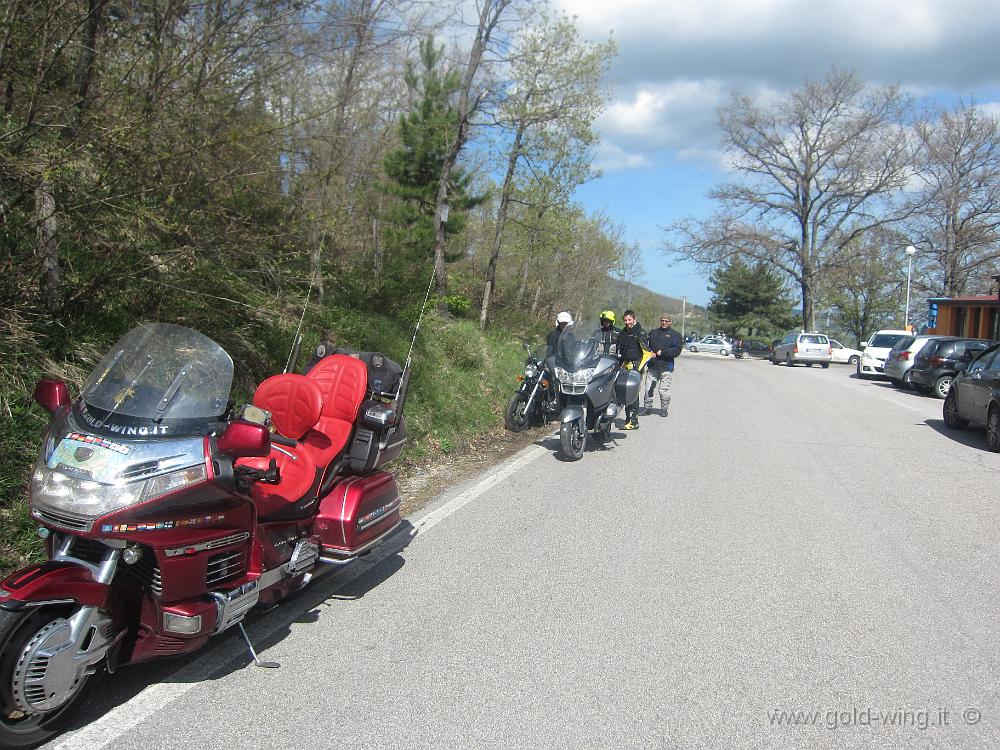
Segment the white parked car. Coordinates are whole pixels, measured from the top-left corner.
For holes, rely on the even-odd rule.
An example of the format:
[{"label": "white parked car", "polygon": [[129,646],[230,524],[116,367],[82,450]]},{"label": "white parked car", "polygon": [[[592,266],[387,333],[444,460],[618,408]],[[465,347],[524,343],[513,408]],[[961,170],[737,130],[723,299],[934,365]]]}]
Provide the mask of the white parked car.
[{"label": "white parked car", "polygon": [[688,350],[692,352],[716,352],[726,357],[730,352],[732,348],[730,343],[720,336],[706,336],[700,340],[691,342],[687,346]]},{"label": "white parked car", "polygon": [[863,352],[857,366],[857,375],[861,378],[867,378],[884,376],[884,366],[886,357],[895,344],[902,338],[912,336],[909,331],[896,329],[882,329],[874,333],[866,344],[862,345]]},{"label": "white parked car", "polygon": [[830,343],[832,351],[832,363],[848,364],[854,366],[859,363],[862,353],[860,350],[850,348],[845,346],[836,340],[830,338]]}]

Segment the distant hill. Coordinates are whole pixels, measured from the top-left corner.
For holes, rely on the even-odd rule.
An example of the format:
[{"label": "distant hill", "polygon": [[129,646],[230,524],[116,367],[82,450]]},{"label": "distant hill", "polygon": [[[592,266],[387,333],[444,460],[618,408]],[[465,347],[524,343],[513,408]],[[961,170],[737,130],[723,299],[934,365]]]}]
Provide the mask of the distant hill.
[{"label": "distant hill", "polygon": [[683,307],[686,318],[684,327],[688,331],[696,330],[702,332],[708,332],[708,313],[705,307],[687,302],[686,307],[682,299],[657,293],[637,284],[630,284],[609,278],[606,307],[620,313],[629,307],[635,310],[640,323],[647,328],[658,326],[658,316],[663,312],[671,313],[674,320],[674,328],[681,330],[680,316]]}]

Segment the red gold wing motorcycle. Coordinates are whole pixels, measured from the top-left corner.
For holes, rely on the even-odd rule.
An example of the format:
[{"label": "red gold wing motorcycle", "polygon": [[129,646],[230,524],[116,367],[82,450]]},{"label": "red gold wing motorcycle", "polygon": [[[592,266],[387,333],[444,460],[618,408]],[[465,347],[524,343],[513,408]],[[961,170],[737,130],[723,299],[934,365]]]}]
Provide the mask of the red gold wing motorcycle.
[{"label": "red gold wing motorcycle", "polygon": [[99,675],[127,664],[192,652],[216,635],[235,627],[247,638],[241,621],[254,606],[269,606],[306,585],[319,565],[347,563],[389,537],[400,523],[400,500],[394,476],[381,468],[399,455],[406,436],[402,414],[407,372],[394,395],[370,390],[366,364],[342,353],[321,359],[306,375],[281,374],[261,382],[250,405],[234,410],[229,400],[234,363],[219,345],[196,331],[169,323],[138,326],[122,338],[98,365],[74,403],[62,381],[42,380],[34,397],[53,415],[30,484],[30,506],[49,559],[16,572],[0,584],[0,747],[32,747],[58,733]]}]

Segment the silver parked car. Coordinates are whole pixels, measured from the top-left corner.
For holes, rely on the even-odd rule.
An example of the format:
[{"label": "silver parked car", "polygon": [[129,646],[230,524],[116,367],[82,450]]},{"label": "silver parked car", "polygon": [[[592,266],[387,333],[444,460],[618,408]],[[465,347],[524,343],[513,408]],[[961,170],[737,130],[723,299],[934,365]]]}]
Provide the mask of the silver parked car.
[{"label": "silver parked car", "polygon": [[886,356],[884,364],[884,373],[898,388],[911,389],[915,386],[909,372],[919,351],[934,337],[927,335],[901,337],[895,344]]},{"label": "silver parked car", "polygon": [[700,340],[691,342],[687,346],[688,350],[692,352],[716,352],[723,356],[727,356],[732,349],[731,344],[723,338],[719,336],[706,336]]},{"label": "silver parked car", "polygon": [[773,350],[771,356],[772,365],[783,362],[790,367],[795,364],[818,364],[824,368],[828,368],[832,359],[832,354],[830,340],[825,334],[800,332],[786,335]]}]

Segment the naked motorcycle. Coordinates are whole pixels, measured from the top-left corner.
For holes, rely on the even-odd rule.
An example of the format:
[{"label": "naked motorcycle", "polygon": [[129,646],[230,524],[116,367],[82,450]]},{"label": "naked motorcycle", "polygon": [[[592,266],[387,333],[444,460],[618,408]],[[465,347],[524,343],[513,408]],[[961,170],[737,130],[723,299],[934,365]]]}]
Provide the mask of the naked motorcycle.
[{"label": "naked motorcycle", "polygon": [[608,441],[614,421],[625,405],[638,400],[641,377],[639,371],[621,368],[617,357],[604,351],[600,336],[585,333],[574,326],[568,326],[560,336],[556,354],[549,359],[560,390],[560,445],[562,454],[567,460],[576,461],[583,457],[589,430],[598,446]]},{"label": "naked motorcycle", "polygon": [[368,387],[368,372],[362,360],[340,354],[323,358],[305,375],[290,373],[267,378],[256,390],[252,403],[236,408],[229,400],[234,368],[231,357],[210,338],[183,326],[149,323],[127,333],[100,362],[74,403],[62,381],[40,380],[34,396],[52,415],[30,483],[30,512],[46,545],[48,561],[19,570],[0,583],[0,747],[31,747],[47,740],[64,726],[100,674],[126,665],[195,651],[214,636],[238,627],[257,665],[275,666],[258,660],[241,621],[255,606],[270,606],[306,585],[321,565],[348,563],[385,540],[400,524],[400,500],[395,478],[382,468],[399,454],[406,437],[402,414],[406,375],[393,399]]},{"label": "naked motorcycle", "polygon": [[532,352],[530,349],[525,363],[523,375],[517,377],[520,382],[519,389],[509,400],[505,410],[505,427],[514,432],[521,432],[534,425],[542,425],[559,414],[560,408],[558,396],[552,376],[545,364],[545,346]]}]

